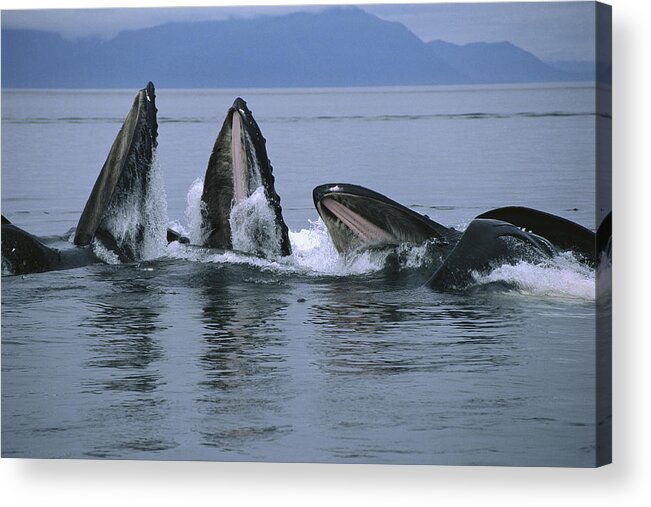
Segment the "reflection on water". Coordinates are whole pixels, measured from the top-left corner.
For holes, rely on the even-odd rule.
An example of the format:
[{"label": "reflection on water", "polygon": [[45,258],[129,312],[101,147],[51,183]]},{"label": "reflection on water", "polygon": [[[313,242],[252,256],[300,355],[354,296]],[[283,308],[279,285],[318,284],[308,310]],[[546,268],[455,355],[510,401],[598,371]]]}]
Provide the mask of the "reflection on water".
[{"label": "reflection on water", "polygon": [[[86,365],[91,376],[83,382],[84,391],[103,398],[108,402],[92,411],[90,417],[94,424],[107,429],[87,454],[96,457],[120,456],[124,451],[158,451],[172,448],[177,445],[173,440],[159,434],[159,426],[165,419],[167,400],[157,391],[165,380],[156,365],[164,356],[164,349],[158,341],[157,334],[167,329],[161,322],[161,314],[167,310],[160,291],[151,281],[146,272],[131,268],[116,271],[108,268],[96,274],[103,281],[109,281],[109,291],[92,297],[86,304],[91,315],[82,324],[90,356]],[[124,432],[117,433],[122,437],[116,441],[115,426],[126,428]]]},{"label": "reflection on water", "polygon": [[202,309],[200,318],[203,326],[202,336],[204,347],[199,359],[199,366],[204,372],[204,378],[200,383],[199,410],[210,418],[211,424],[202,431],[203,445],[225,449],[242,449],[246,441],[272,440],[289,431],[290,426],[282,422],[280,405],[283,400],[278,395],[280,387],[287,377],[284,349],[287,340],[278,326],[286,317],[288,287],[272,274],[252,272],[246,266],[226,266],[218,269],[196,266],[202,285],[197,295]]},{"label": "reflection on water", "polygon": [[402,306],[384,299],[384,293],[380,292],[367,282],[346,279],[344,280],[333,280],[330,284],[320,287],[318,300],[311,308],[310,322],[319,327],[322,333],[346,334],[351,333],[385,333],[409,316],[404,314]]},{"label": "reflection on water", "polygon": [[[157,374],[149,370],[164,354],[154,335],[165,328],[160,322],[160,314],[166,309],[156,288],[148,283],[146,279],[117,280],[113,281],[110,293],[94,297],[87,305],[91,315],[83,324],[86,336],[96,339],[88,342],[92,355],[88,363],[89,367],[111,369],[112,377],[106,386],[115,386],[125,379],[131,379],[136,382],[125,382],[124,386],[127,391],[130,384],[135,391],[149,391],[156,387],[151,385],[150,379]],[[139,374],[143,374],[142,384],[137,381]]]},{"label": "reflection on water", "polygon": [[423,289],[388,291],[386,287],[348,280],[335,282],[321,288],[321,301],[311,307],[309,322],[315,325],[321,338],[318,347],[323,357],[322,366],[329,372],[335,374],[389,374],[420,371],[429,372],[445,369],[473,371],[515,364],[517,355],[514,350],[518,333],[522,332],[523,318],[522,311],[513,306],[501,306],[488,298],[475,298],[471,301],[466,297],[433,294]]},{"label": "reflection on water", "polygon": [[[303,278],[240,265],[216,265],[166,260],[143,266],[95,266],[78,273],[52,273],[10,281],[13,298],[3,301],[3,312],[14,325],[3,318],[3,453],[7,455],[293,461],[492,464],[589,463],[594,453],[594,398],[585,394],[594,391],[594,356],[587,352],[594,339],[594,313],[591,304],[545,303],[516,294],[438,294],[417,287],[386,284],[380,276]],[[29,292],[45,280],[65,288],[63,298],[29,298]]]}]

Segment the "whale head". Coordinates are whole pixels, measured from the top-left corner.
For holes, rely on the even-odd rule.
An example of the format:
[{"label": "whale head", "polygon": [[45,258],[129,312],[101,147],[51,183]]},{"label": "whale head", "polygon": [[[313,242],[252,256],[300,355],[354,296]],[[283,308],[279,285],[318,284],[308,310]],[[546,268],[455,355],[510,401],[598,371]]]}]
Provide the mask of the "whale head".
[{"label": "whale head", "polygon": [[[291,252],[287,227],[284,221],[279,197],[275,190],[272,167],[267,155],[266,142],[244,99],[237,98],[229,109],[213,148],[205,176],[202,197],[202,218],[204,234],[204,245],[212,248],[231,249],[238,247],[238,233],[233,227],[240,227],[249,235],[242,248],[252,253],[268,253],[287,256]],[[240,212],[234,221],[233,211]]]},{"label": "whale head", "polygon": [[[150,213],[147,205],[157,143],[158,130],[155,88],[151,82],[136,94],[131,108],[121,128],[114,141],[81,215],[75,232],[74,243],[78,246],[87,246],[95,239],[100,239],[105,246],[112,250],[124,261],[138,260],[142,257]],[[124,219],[125,214],[130,216],[128,221]]]},{"label": "whale head", "polygon": [[392,246],[404,243],[420,244],[433,239],[446,243],[457,237],[458,233],[441,225],[418,213],[374,191],[357,185],[344,183],[334,183],[317,186],[313,191],[313,199],[315,207],[325,224],[336,248],[341,254],[358,249]]}]

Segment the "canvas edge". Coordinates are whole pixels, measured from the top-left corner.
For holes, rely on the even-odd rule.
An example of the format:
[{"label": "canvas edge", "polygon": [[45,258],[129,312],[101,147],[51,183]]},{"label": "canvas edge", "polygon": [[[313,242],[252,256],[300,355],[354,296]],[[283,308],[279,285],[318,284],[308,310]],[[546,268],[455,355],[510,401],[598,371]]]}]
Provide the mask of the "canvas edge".
[{"label": "canvas edge", "polygon": [[[596,186],[595,221],[597,227],[612,210],[612,83],[612,26],[612,6],[595,1],[595,59],[596,105],[595,154]],[[596,400],[595,427],[596,449],[595,466],[599,467],[612,463],[612,271],[609,266],[596,274],[596,333],[595,350]]]}]

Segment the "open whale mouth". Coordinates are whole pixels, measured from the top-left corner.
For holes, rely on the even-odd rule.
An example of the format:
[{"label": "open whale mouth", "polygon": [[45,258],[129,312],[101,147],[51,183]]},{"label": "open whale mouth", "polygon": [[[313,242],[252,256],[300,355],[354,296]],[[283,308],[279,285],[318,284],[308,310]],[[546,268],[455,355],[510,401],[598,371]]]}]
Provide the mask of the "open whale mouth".
[{"label": "open whale mouth", "polygon": [[275,190],[272,168],[266,152],[266,142],[244,99],[237,98],[229,109],[212,151],[205,177],[202,198],[202,227],[205,237],[203,244],[211,248],[230,249],[242,249],[251,253],[278,255],[289,255],[291,251],[287,227],[284,221],[279,197]]},{"label": "open whale mouth", "polygon": [[161,195],[153,195],[153,183],[159,175],[154,162],[158,131],[154,84],[149,82],[146,87],[138,92],[106,159],[79,220],[75,233],[74,242],[76,246],[87,246],[97,238],[123,261],[133,261],[147,257],[159,239],[163,240],[163,231],[158,229],[162,225],[155,220],[166,214],[166,204],[155,200]]},{"label": "open whale mouth", "polygon": [[436,239],[442,243],[446,243],[457,237],[458,233],[431,220],[372,190],[356,185],[339,183],[318,186],[313,191],[313,198],[316,209],[324,222],[335,246],[341,254],[358,249],[394,246],[403,243],[421,244],[429,240]]},{"label": "open whale mouth", "polygon": [[231,113],[231,152],[233,179],[233,200],[235,204],[239,203],[250,196],[252,192],[250,186],[251,182],[255,185],[260,183],[259,172],[254,170],[258,168],[254,160],[250,160],[251,157],[247,155],[247,144],[246,133],[243,129],[242,123],[243,121],[241,110],[236,110],[235,105]]},{"label": "open whale mouth", "polygon": [[[232,205],[237,205],[252,195],[263,183],[266,159],[266,153],[264,149],[264,140],[254,119],[244,100],[237,98],[228,112],[222,130],[226,151],[230,145],[230,153],[225,153],[224,163],[228,164],[228,160],[230,156],[230,170],[232,174],[232,192],[231,197]],[[261,164],[259,158],[263,159]]]}]

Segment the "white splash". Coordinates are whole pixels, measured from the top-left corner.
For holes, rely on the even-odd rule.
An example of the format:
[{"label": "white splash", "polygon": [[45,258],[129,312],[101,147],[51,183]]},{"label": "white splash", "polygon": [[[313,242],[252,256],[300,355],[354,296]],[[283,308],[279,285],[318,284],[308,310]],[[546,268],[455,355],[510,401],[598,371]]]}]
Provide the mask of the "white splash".
[{"label": "white splash", "polygon": [[292,266],[285,264],[281,262],[251,255],[240,252],[216,250],[198,246],[181,244],[177,242],[171,242],[167,248],[167,256],[171,258],[188,260],[193,262],[217,264],[244,264],[256,267],[264,271],[283,272],[294,272]]},{"label": "white splash", "polygon": [[108,230],[119,245],[124,246],[130,246],[135,253],[138,260],[148,260],[160,257],[164,252],[166,245],[167,211],[167,200],[162,178],[161,170],[154,151],[152,164],[143,183],[137,179],[133,181],[134,188],[124,191],[122,196],[116,200],[107,211],[101,225]]},{"label": "white splash", "polygon": [[[229,219],[233,249],[242,252],[272,257],[280,256],[281,250],[281,232],[276,223],[274,211],[269,204],[264,193],[264,189],[261,185],[247,198],[232,207]],[[202,178],[197,178],[191,185],[186,198],[185,218],[187,226],[175,222],[169,224],[173,229],[187,236],[193,245],[200,245],[204,244],[207,232],[203,227],[202,211],[206,204],[201,200],[204,182]]]},{"label": "white splash", "polygon": [[475,281],[479,284],[483,284],[502,281],[515,284],[522,293],[536,296],[590,300],[595,300],[595,271],[588,267],[578,262],[570,252],[564,252],[548,262],[539,264],[533,264],[522,261],[514,265],[502,265],[486,275],[474,275]]},{"label": "white splash", "polygon": [[369,273],[382,269],[387,253],[366,251],[348,256],[340,256],[331,240],[324,222],[320,218],[314,221],[309,221],[311,227],[297,232],[290,231],[289,235],[292,251],[290,262],[296,267],[297,271],[314,274],[340,276]]},{"label": "white splash", "polygon": [[403,269],[416,269],[431,263],[432,259],[431,246],[435,244],[435,240],[431,240],[419,245],[401,243],[396,249],[396,253],[401,261],[399,266]]},{"label": "white splash", "polygon": [[188,225],[186,230],[185,228],[174,229],[187,235],[191,243],[199,245],[204,243],[206,232],[203,228],[202,210],[206,205],[201,199],[203,191],[204,182],[202,178],[196,178],[192,184],[187,194],[186,201],[185,217]]},{"label": "white splash", "polygon": [[111,250],[103,246],[101,242],[95,239],[91,243],[92,250],[95,256],[103,262],[107,264],[120,264],[120,260],[117,254]]},{"label": "white splash", "polygon": [[3,257],[1,259],[1,272],[2,276],[6,276],[14,274],[11,268],[11,266],[9,262]]},{"label": "white splash", "polygon": [[276,216],[265,195],[264,189],[261,185],[247,198],[232,207],[229,220],[231,231],[232,246],[234,250],[261,255],[267,257],[276,257],[281,255],[281,245],[282,233],[276,222]]},{"label": "white splash", "polygon": [[146,199],[144,203],[143,218],[142,222],[145,231],[141,254],[141,260],[149,260],[157,258],[163,255],[167,242],[166,238],[167,232],[168,215],[167,210],[167,198],[163,180],[162,172],[154,149],[152,164],[150,171],[148,172],[147,179]]},{"label": "white splash", "polygon": [[346,257],[340,256],[331,241],[324,223],[320,219],[310,222],[311,227],[297,232],[289,231],[289,237],[293,255],[286,257],[277,256],[267,257],[248,254],[241,251],[220,251],[192,245],[185,245],[173,242],[167,246],[166,255],[171,258],[183,259],[195,262],[219,264],[244,264],[253,266],[264,271],[299,274],[309,276],[344,276],[354,274],[363,274],[372,272],[382,269],[387,253],[377,252],[363,252],[357,255]]}]

